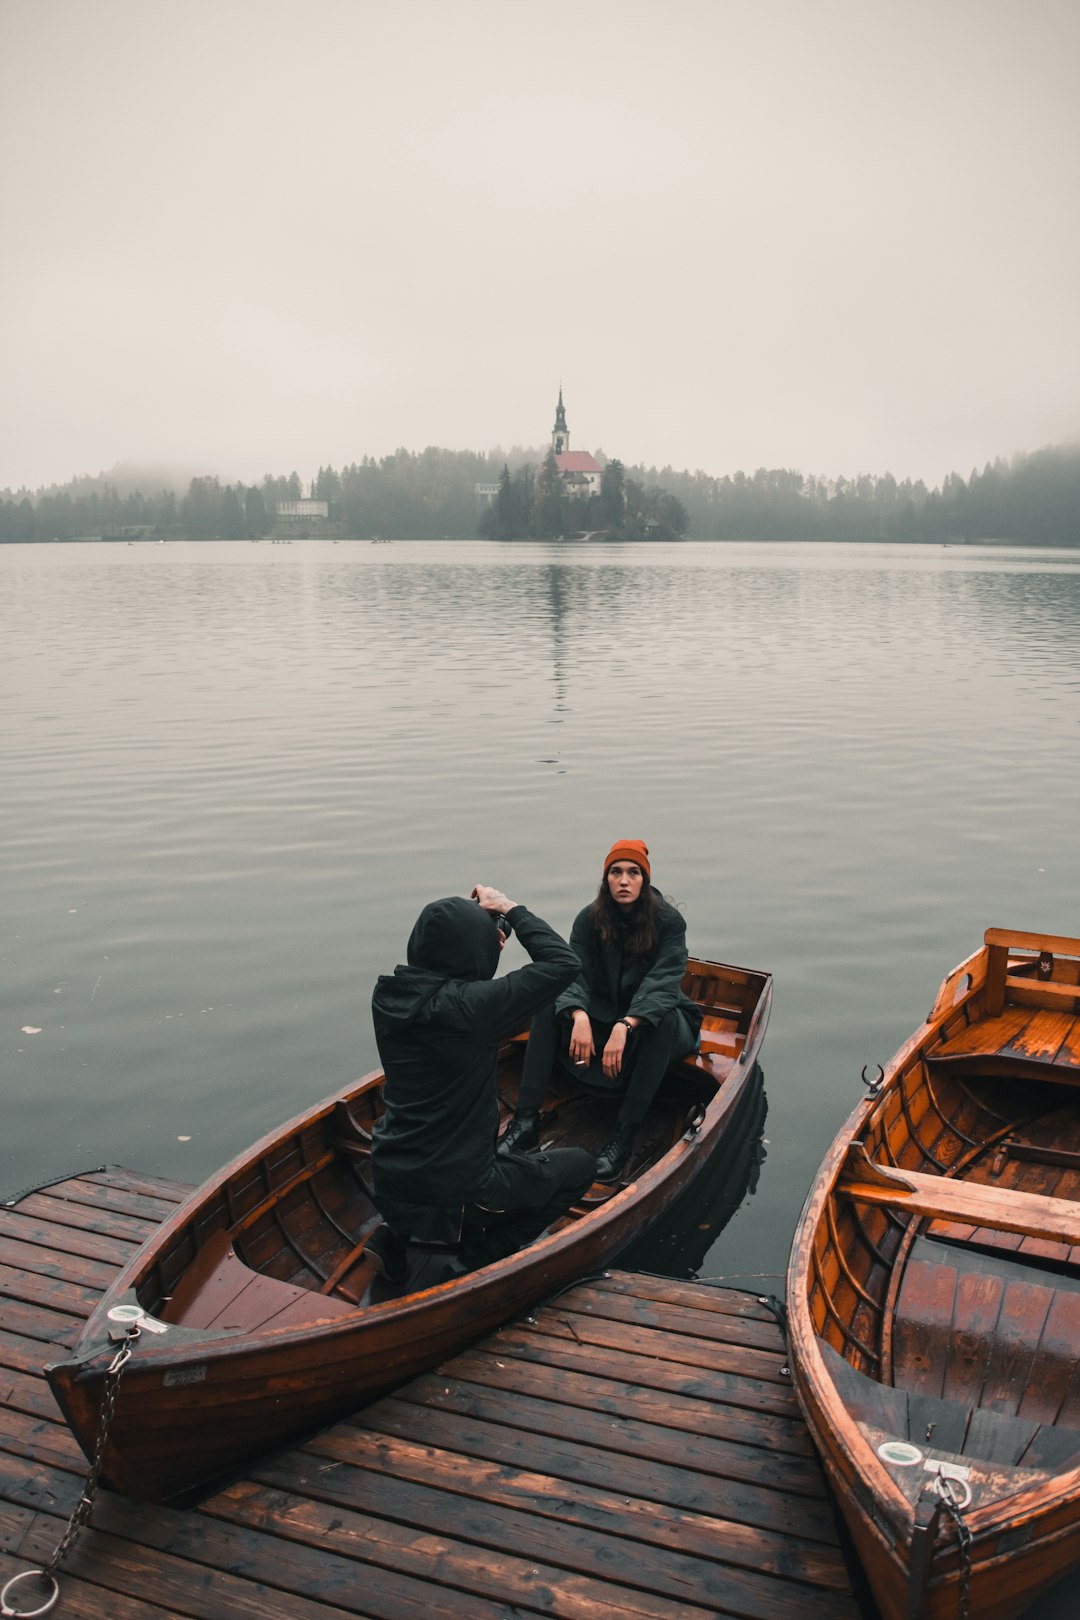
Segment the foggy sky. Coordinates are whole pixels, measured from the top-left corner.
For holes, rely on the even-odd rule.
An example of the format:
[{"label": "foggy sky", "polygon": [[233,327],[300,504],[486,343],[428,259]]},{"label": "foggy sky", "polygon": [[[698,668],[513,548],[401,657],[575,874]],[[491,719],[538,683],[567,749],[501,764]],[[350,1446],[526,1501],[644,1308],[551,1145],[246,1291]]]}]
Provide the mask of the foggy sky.
[{"label": "foggy sky", "polygon": [[717,474],[780,465],[820,474],[892,473],[934,482],[1001,456],[1080,436],[1080,4],[1064,0],[582,0],[572,5],[479,0],[0,0],[0,489],[60,482],[130,461],[249,480],[428,445],[480,450],[546,442],[561,381],[573,447]]}]

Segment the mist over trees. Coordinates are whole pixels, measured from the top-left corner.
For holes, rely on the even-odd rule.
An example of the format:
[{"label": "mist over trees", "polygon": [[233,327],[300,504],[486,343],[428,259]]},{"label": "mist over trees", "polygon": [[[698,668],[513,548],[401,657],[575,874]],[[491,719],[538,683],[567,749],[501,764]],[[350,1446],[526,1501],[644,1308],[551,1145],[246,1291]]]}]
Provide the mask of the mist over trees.
[{"label": "mist over trees", "polygon": [[[1080,545],[1080,445],[1050,447],[946,478],[939,489],[890,475],[821,479],[781,468],[717,477],[700,472],[625,466],[596,452],[603,469],[599,495],[568,495],[544,452],[399,451],[379,459],[368,457],[340,469],[321,467],[313,480],[267,474],[258,484],[225,483],[212,476],[190,478],[186,488],[141,487],[131,470],[37,490],[0,493],[0,542],[69,540],[82,538],[253,539],[303,532],[343,538],[431,539],[526,538],[595,533],[626,539],[691,537],[702,540],[999,541],[1051,545]],[[329,504],[329,521],[309,528],[281,524],[277,505],[310,495]],[[493,501],[477,497],[476,484],[498,486]]]}]

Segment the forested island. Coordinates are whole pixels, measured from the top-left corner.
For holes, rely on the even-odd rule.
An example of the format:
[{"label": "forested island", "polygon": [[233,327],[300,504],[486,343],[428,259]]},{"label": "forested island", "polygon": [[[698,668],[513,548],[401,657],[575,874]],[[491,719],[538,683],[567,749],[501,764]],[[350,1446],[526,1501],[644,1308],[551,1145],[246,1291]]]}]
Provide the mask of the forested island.
[{"label": "forested island", "polygon": [[[302,533],[338,538],[389,539],[541,538],[587,536],[616,539],[926,541],[994,541],[1048,545],[1080,545],[1080,445],[1064,445],[989,463],[966,478],[954,472],[937,488],[885,475],[822,479],[784,468],[720,476],[698,472],[627,466],[598,454],[603,476],[598,494],[568,494],[554,471],[550,451],[479,453],[431,448],[363,459],[340,470],[323,466],[305,490],[298,475],[266,475],[258,484],[222,483],[217,476],[192,477],[182,489],[139,472],[121,470],[39,490],[4,491],[0,498],[0,542],[141,538],[253,540]],[[326,517],[299,522],[280,518],[279,507],[308,496],[326,504]]]}]

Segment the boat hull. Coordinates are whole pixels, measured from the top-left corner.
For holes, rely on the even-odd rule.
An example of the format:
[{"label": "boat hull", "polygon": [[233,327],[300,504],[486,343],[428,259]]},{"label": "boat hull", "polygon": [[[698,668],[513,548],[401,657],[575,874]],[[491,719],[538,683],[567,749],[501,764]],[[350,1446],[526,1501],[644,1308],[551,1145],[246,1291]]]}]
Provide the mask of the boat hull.
[{"label": "boat hull", "polygon": [[[329,1277],[320,1290],[288,1281],[280,1255],[267,1264],[277,1274],[260,1276],[253,1262],[269,1249],[272,1224],[312,1247],[316,1204],[341,1227],[350,1214],[346,1178],[360,1168],[359,1201],[363,1200],[365,1109],[374,1110],[382,1076],[369,1075],[263,1140],[189,1197],[118,1277],[88,1322],[73,1356],[46,1369],[53,1392],[88,1457],[94,1455],[108,1386],[118,1386],[103,1450],[103,1479],[133,1499],[186,1502],[253,1461],[374,1399],[447,1358],[582,1275],[602,1270],[683,1195],[738,1125],[752,1090],[771,997],[769,976],[724,969],[741,976],[742,1025],[733,1044],[721,1038],[717,1052],[686,1066],[681,1080],[703,1100],[684,1114],[670,1109],[657,1156],[615,1192],[606,1191],[525,1249],[491,1266],[418,1293],[396,1293],[379,1284],[362,1260],[340,1262],[344,1298]],[[500,1074],[512,1084],[524,1049],[519,1041],[504,1051]],[[344,1163],[339,1126],[360,1116],[361,1125]],[[144,1312],[137,1338],[127,1342],[121,1315]],[[132,1352],[118,1372],[109,1370],[128,1342]],[[251,1327],[260,1294],[268,1320]],[[272,1196],[264,1187],[278,1177]]]},{"label": "boat hull", "polygon": [[1068,1393],[1080,1347],[1080,1048],[1068,1044],[1080,1030],[1080,941],[988,930],[986,945],[946,977],[930,1016],[889,1063],[877,1088],[852,1111],[821,1165],[796,1227],[786,1285],[791,1361],[797,1397],[884,1620],[949,1620],[964,1609],[983,1620],[1011,1620],[1080,1562],[1080,1406]]}]

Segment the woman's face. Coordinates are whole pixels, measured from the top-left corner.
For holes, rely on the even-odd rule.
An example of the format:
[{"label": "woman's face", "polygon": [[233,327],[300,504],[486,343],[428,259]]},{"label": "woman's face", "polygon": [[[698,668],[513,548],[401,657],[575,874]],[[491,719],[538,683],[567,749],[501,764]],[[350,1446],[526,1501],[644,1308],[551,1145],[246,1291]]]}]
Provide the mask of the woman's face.
[{"label": "woman's face", "polygon": [[641,868],[636,863],[625,861],[617,861],[608,869],[607,880],[611,898],[618,905],[624,907],[632,906],[639,898],[643,887],[644,875]]}]

